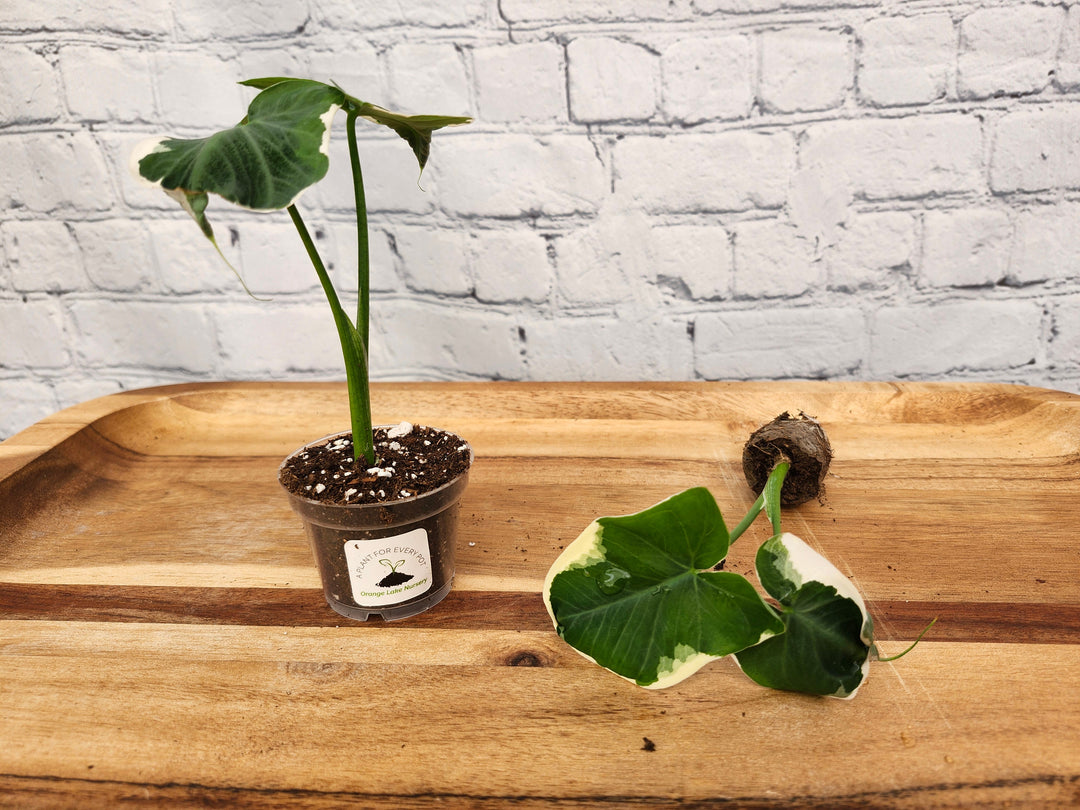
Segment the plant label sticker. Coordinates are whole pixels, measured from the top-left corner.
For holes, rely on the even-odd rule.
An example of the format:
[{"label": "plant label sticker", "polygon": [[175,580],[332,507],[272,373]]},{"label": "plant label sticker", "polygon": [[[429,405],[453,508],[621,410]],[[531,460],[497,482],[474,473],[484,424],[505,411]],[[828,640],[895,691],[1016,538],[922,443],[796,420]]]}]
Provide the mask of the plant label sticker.
[{"label": "plant label sticker", "polygon": [[360,607],[377,607],[391,605],[410,600],[427,592],[433,584],[431,558],[427,531],[421,527],[404,534],[375,540],[345,542],[345,551],[354,602]]}]

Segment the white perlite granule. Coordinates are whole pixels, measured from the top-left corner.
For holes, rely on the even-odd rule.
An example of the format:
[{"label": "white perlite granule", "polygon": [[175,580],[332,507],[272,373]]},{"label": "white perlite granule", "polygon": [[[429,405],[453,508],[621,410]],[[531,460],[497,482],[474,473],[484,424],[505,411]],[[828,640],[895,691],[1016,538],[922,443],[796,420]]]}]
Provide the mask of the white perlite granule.
[{"label": "white perlite granule", "polygon": [[413,430],[413,425],[408,422],[404,421],[393,427],[388,428],[386,434],[388,438],[399,438],[410,434]]}]

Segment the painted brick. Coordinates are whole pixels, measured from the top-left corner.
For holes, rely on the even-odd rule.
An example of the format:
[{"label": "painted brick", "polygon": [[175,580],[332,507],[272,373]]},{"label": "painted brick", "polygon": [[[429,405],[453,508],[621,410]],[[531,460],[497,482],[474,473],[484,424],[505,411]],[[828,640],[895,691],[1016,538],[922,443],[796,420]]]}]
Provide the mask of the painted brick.
[{"label": "painted brick", "polygon": [[[158,282],[164,291],[174,294],[216,293],[234,289],[242,294],[240,284],[193,220],[186,218],[182,220],[146,220],[151,255]],[[236,265],[239,260],[238,254],[230,245],[228,230],[221,227],[219,244],[229,261]]]},{"label": "painted brick", "polygon": [[278,48],[245,48],[236,55],[237,73],[245,79],[280,76],[318,78],[308,63],[308,53]]},{"label": "painted brick", "polygon": [[824,252],[823,259],[827,271],[829,288],[846,291],[881,288],[893,282],[895,271],[909,268],[916,246],[915,219],[911,214],[902,212],[861,213],[846,223],[837,241]]},{"label": "painted brick", "polygon": [[691,298],[697,300],[711,300],[730,297],[733,271],[731,236],[724,227],[717,225],[699,225],[678,224],[653,227],[647,234],[648,258],[653,278],[661,284],[681,284]]},{"label": "painted brick", "polygon": [[86,289],[87,280],[79,250],[70,227],[67,223],[51,220],[10,221],[0,225],[7,262],[11,271],[11,281],[15,290],[22,292],[62,292]]},{"label": "painted brick", "polygon": [[473,61],[477,91],[479,117],[485,121],[565,121],[567,117],[567,96],[562,49],[554,42],[537,42],[486,47],[473,50]]},{"label": "painted brick", "polygon": [[994,137],[989,176],[991,189],[996,192],[1033,191],[1055,188],[1080,188],[1080,108],[1070,107],[1015,111],[1006,115],[997,122]]},{"label": "painted brick", "polygon": [[632,200],[649,212],[697,212],[738,211],[756,208],[778,208],[784,203],[794,162],[794,142],[790,133],[725,132],[712,134],[684,134],[661,136],[628,136],[616,144],[614,152],[616,191],[622,198]]},{"label": "painted brick", "polygon": [[[0,240],[0,302],[45,308],[58,316],[65,363],[0,370],[0,380],[27,379],[43,415],[59,404],[134,385],[220,377],[343,377],[339,349],[325,301],[285,214],[251,215],[215,198],[209,211],[226,254],[275,301],[253,301],[173,200],[136,185],[126,168],[131,147],[150,133],[200,135],[236,123],[254,92],[230,83],[254,75],[306,75],[338,82],[357,97],[407,112],[475,114],[475,124],[435,133],[430,167],[421,178],[409,146],[388,129],[365,122],[358,127],[371,219],[375,378],[684,379],[698,377],[936,377],[944,375],[1080,387],[1078,328],[1080,176],[1080,7],[1040,2],[890,5],[860,0],[466,0],[460,3],[309,0],[273,8],[257,0],[242,21],[205,0],[77,3],[55,0],[9,0],[0,22]],[[343,117],[337,116],[330,174],[300,201],[347,309],[355,306],[355,236]],[[603,72],[623,59],[633,66],[612,79]],[[793,346],[791,325],[812,340]],[[571,120],[571,82],[579,91]]]},{"label": "painted brick", "polygon": [[2,29],[17,31],[71,31],[110,32],[163,35],[172,31],[172,13],[170,0],[148,0],[135,4],[125,0],[101,0],[91,3],[73,3],[68,0],[35,0],[31,2],[12,2],[4,4]]},{"label": "painted brick", "polygon": [[[319,285],[318,278],[296,230],[285,213],[274,213],[262,216],[256,221],[240,223],[236,228],[240,264],[235,266],[241,271],[248,286],[255,296],[300,293],[315,290]],[[326,252],[322,249],[326,243],[324,229],[309,217],[305,217],[305,224],[321,255]]]},{"label": "painted brick", "polygon": [[663,51],[661,61],[663,111],[668,118],[690,124],[715,119],[734,119],[748,117],[754,101],[753,78],[753,51],[751,38],[741,35],[716,37],[688,37],[677,40]]},{"label": "painted brick", "polygon": [[458,306],[443,307],[419,301],[388,299],[373,304],[371,345],[373,375],[391,370],[400,375],[445,378],[466,375],[503,379],[519,379],[523,373],[522,349],[516,322],[512,317],[495,312]]},{"label": "painted brick", "polygon": [[66,374],[49,381],[61,408],[65,408],[69,406],[134,388],[163,384],[163,380],[157,375],[137,376],[133,378],[123,374],[124,382],[117,378],[108,378],[96,374],[89,378],[74,376]]},{"label": "painted brick", "polygon": [[564,315],[529,322],[525,327],[528,375],[530,379],[549,380],[583,380],[596,381],[689,379],[693,374],[692,347],[685,320],[650,313],[633,315],[576,317]]},{"label": "painted brick", "polygon": [[238,85],[238,81],[249,78],[241,74],[238,62],[227,61],[209,52],[193,51],[164,51],[155,55],[153,68],[157,77],[158,94],[162,117],[169,127],[182,129],[185,133],[193,128],[220,129],[232,127],[240,120],[257,91]]},{"label": "painted brick", "polygon": [[45,381],[28,379],[22,376],[13,378],[0,377],[0,402],[4,402],[4,407],[0,409],[0,441],[7,439],[56,411],[58,407],[57,400],[51,386]]},{"label": "painted brick", "polygon": [[67,99],[67,105],[73,116],[86,121],[118,121],[153,120],[155,114],[152,76],[148,57],[143,51],[127,48],[108,48],[91,46],[73,45],[60,49],[59,64]]},{"label": "painted brick", "polygon": [[859,94],[863,101],[880,106],[908,105],[929,103],[946,97],[951,83],[955,81],[956,43],[957,34],[951,16],[942,12],[914,16],[880,18],[868,21],[858,32],[861,43],[857,81]]},{"label": "painted brick", "polygon": [[339,376],[344,376],[343,359],[332,315],[325,302],[276,304],[271,305],[245,301],[215,308],[214,320],[221,349],[222,372],[227,376],[240,377],[263,375],[278,377],[300,372],[316,372]]},{"label": "painted brick", "polygon": [[959,192],[981,191],[985,188],[982,160],[982,134],[980,122],[976,116],[960,114],[942,114],[931,116],[827,122],[810,126],[801,145],[800,158],[805,164],[828,166],[850,185],[855,194],[869,199],[914,198]]},{"label": "painted brick", "polygon": [[824,279],[824,268],[814,255],[814,246],[799,235],[798,231],[783,221],[769,220],[744,223],[736,227],[734,246],[734,286],[736,295],[742,297],[765,298],[785,296],[797,296],[821,284]]},{"label": "painted brick", "polygon": [[480,21],[484,16],[485,8],[482,0],[464,0],[460,2],[449,3],[444,0],[419,0],[407,3],[387,3],[380,0],[318,0],[312,10],[322,24],[333,30],[359,30],[365,32],[375,28],[402,25],[436,28],[469,25]]},{"label": "painted brick", "polygon": [[1034,361],[1038,355],[1042,313],[1038,305],[1030,301],[975,300],[955,302],[934,302],[884,307],[873,316],[871,342],[871,372],[877,376],[940,375],[962,370],[974,371],[999,370],[1023,366]]},{"label": "painted brick", "polygon": [[1060,203],[1053,205],[1041,205],[1020,211],[1016,216],[1015,237],[1008,274],[1009,281],[1018,284],[1029,284],[1052,280],[1075,279],[1080,271],[1080,230],[1076,227],[1080,219],[1080,205],[1073,203]]},{"label": "painted brick", "polygon": [[52,65],[46,57],[22,45],[0,45],[0,121],[6,125],[42,121],[53,121],[61,115],[60,95]]},{"label": "painted brick", "polygon": [[468,216],[517,217],[536,214],[551,216],[593,213],[608,191],[607,172],[589,139],[580,135],[531,136],[512,134],[499,136],[473,135],[441,139],[429,165],[438,185],[441,204],[453,213]]},{"label": "painted brick", "polygon": [[1064,26],[1054,79],[1057,85],[1062,89],[1068,91],[1074,91],[1080,88],[1080,5],[1070,5],[1068,10]]},{"label": "painted brick", "polygon": [[[306,75],[320,81],[337,83],[349,94],[364,101],[368,101],[384,107],[388,105],[390,96],[388,78],[380,55],[374,45],[349,38],[335,48],[314,50],[302,52],[307,62]],[[345,116],[339,113],[334,126],[344,133]],[[343,61],[341,54],[346,47],[350,57]]]},{"label": "painted brick", "polygon": [[180,303],[174,300],[157,301],[88,299],[71,302],[70,309],[77,336],[75,347],[81,362],[92,367],[133,367],[145,369],[167,369],[191,372],[211,372],[215,367],[218,347],[212,333],[211,322],[204,304]]},{"label": "painted brick", "polygon": [[[447,139],[442,131],[435,133],[428,165],[421,177],[416,158],[406,142],[382,127],[360,120],[358,124],[358,152],[362,171],[366,204],[370,215],[388,212],[406,212],[420,214],[430,212],[435,204],[433,169],[443,158],[443,152]],[[342,137],[332,140],[329,151],[330,167],[327,175],[314,187],[307,190],[301,200],[306,204],[310,195],[312,203],[333,211],[348,212],[351,217],[355,211],[353,185],[343,117],[338,116],[336,122]]]},{"label": "painted brick", "polygon": [[721,13],[742,14],[748,14],[774,11],[789,5],[788,0],[693,0],[693,7],[702,13],[709,14]]},{"label": "painted brick", "polygon": [[68,364],[69,358],[62,317],[57,300],[51,298],[39,299],[33,298],[26,301],[0,301],[0,368],[59,368]]},{"label": "painted brick", "polygon": [[101,221],[78,222],[73,225],[76,240],[82,252],[86,275],[97,289],[120,292],[145,290],[150,285],[154,267],[147,233],[140,222],[128,219],[110,219]]},{"label": "painted brick", "polygon": [[819,250],[836,242],[839,238],[841,229],[851,216],[854,199],[854,191],[848,179],[827,164],[802,164],[792,175],[787,197],[786,212],[788,219],[802,237],[810,241]]},{"label": "painted brick", "polygon": [[1080,355],[1080,295],[1073,295],[1055,301],[1052,308],[1053,324],[1053,332],[1050,344],[1050,359],[1063,365],[1074,364]]},{"label": "painted brick", "polygon": [[277,34],[292,34],[301,32],[308,20],[309,13],[308,4],[305,0],[283,3],[272,0],[251,0],[242,4],[223,3],[218,0],[185,0],[173,5],[173,13],[179,33],[182,37],[195,40],[215,39],[228,31],[228,37],[238,39],[259,38]]},{"label": "painted brick", "polygon": [[761,34],[761,74],[758,95],[767,111],[792,112],[833,108],[842,104],[848,89],[853,83],[853,68],[850,37],[843,32],[821,29],[788,28],[776,31],[767,31]]},{"label": "painted brick", "polygon": [[958,91],[961,98],[981,98],[1003,93],[1028,93],[1037,92],[1048,86],[1052,78],[1066,13],[1062,8],[1031,5],[1016,5],[1007,7],[979,9],[965,17],[960,24],[960,47],[958,59]]},{"label": "painted brick", "polygon": [[393,109],[410,114],[467,115],[473,110],[463,56],[453,44],[433,43],[403,43],[392,48],[388,54],[389,79]]},{"label": "painted brick", "polygon": [[613,213],[599,219],[587,226],[554,240],[556,263],[557,290],[562,301],[572,306],[616,303],[628,299],[652,271],[641,236],[648,231],[648,223],[640,213]]},{"label": "painted brick", "polygon": [[659,66],[657,57],[643,46],[606,37],[581,37],[571,41],[567,47],[567,52],[570,112],[572,120],[580,122],[598,122],[647,120],[655,114],[658,102]]},{"label": "painted brick", "polygon": [[924,218],[923,252],[920,278],[928,285],[939,287],[989,286],[1001,282],[1007,274],[1012,237],[1012,226],[1008,216],[1003,210],[974,208],[968,209],[929,211]]},{"label": "painted brick", "polygon": [[37,213],[50,213],[67,210],[102,211],[111,207],[114,198],[108,169],[100,149],[92,136],[86,132],[39,132],[22,135],[14,134],[0,136],[0,152],[4,157],[0,164],[0,209],[24,208]]},{"label": "painted brick", "polygon": [[858,309],[828,308],[771,308],[703,313],[696,316],[694,333],[695,367],[698,374],[705,379],[825,378],[848,374],[860,368],[865,354],[865,318]]},{"label": "painted brick", "polygon": [[471,294],[473,285],[468,268],[464,236],[460,231],[442,230],[436,231],[423,227],[399,227],[394,230],[394,241],[401,260],[403,278],[410,289],[430,293],[462,296]]},{"label": "painted brick", "polygon": [[[358,263],[356,224],[351,221],[329,223],[326,227],[328,238],[325,246],[319,246],[333,283],[339,294],[356,294],[358,287],[357,267]],[[368,244],[369,254],[369,292],[388,292],[400,289],[397,257],[391,246],[388,234],[383,230],[369,226]]]},{"label": "painted brick", "polygon": [[657,20],[667,18],[670,13],[668,0],[501,0],[499,7],[500,13],[511,23],[528,23],[550,21],[604,21]]},{"label": "painted brick", "polygon": [[472,234],[470,249],[475,285],[475,295],[480,301],[498,303],[542,302],[548,298],[554,282],[554,270],[548,256],[547,243],[542,236],[532,230],[483,230]]}]

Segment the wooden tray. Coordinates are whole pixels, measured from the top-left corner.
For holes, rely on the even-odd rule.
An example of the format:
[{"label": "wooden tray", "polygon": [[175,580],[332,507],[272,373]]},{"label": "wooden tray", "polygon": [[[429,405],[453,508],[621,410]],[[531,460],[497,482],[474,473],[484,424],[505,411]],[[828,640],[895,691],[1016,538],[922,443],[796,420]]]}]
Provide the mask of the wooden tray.
[{"label": "wooden tray", "polygon": [[[750,806],[889,807],[1076,806],[1080,791],[1080,396],[1004,385],[815,383],[555,384],[378,384],[373,393],[377,422],[409,420],[452,429],[471,440],[477,458],[463,502],[456,589],[435,610],[399,623],[349,623],[326,607],[301,528],[275,481],[277,465],[290,450],[347,423],[345,388],[335,384],[221,384],[177,386],[115,395],[65,410],[0,445],[0,807],[185,806],[424,807]],[[900,651],[933,616],[940,621],[920,647],[899,662],[873,664],[869,681],[852,702],[763,690],[725,659],[667,691],[644,691],[587,662],[554,635],[539,594],[545,572],[560,550],[596,516],[636,511],[691,485],[708,485],[729,518],[739,519],[753,498],[740,473],[741,444],[752,429],[786,409],[802,409],[822,420],[837,452],[825,499],[787,512],[784,525],[824,552],[864,590],[885,654]],[[734,547],[729,566],[746,573],[767,526],[763,519]]]}]

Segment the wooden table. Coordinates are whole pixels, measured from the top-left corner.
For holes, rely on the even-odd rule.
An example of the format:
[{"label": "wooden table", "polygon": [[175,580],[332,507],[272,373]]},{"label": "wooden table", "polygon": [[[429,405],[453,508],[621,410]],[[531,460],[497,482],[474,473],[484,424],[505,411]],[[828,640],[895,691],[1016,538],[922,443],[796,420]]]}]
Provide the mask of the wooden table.
[{"label": "wooden table", "polygon": [[[345,388],[335,384],[218,384],[177,386],[119,394],[68,409],[0,444],[0,807],[178,806],[445,807],[737,806],[892,807],[1076,806],[1080,793],[1080,396],[1004,385],[812,383],[538,384],[378,384],[373,392],[376,421],[409,420],[449,428],[470,439],[477,457],[463,502],[456,587],[436,609],[400,623],[348,623],[325,606],[304,536],[274,477],[286,452],[347,422]],[[920,647],[899,662],[872,664],[869,681],[851,702],[763,690],[724,659],[667,691],[642,690],[589,663],[555,636],[538,592],[557,553],[596,516],[636,511],[691,485],[709,486],[729,518],[739,519],[753,498],[740,475],[741,444],[752,429],[788,408],[818,416],[837,453],[824,499],[786,512],[785,526],[822,551],[864,590],[885,654],[898,652],[935,615],[940,620]],[[745,573],[768,527],[763,518],[734,547],[728,566]]]}]

